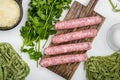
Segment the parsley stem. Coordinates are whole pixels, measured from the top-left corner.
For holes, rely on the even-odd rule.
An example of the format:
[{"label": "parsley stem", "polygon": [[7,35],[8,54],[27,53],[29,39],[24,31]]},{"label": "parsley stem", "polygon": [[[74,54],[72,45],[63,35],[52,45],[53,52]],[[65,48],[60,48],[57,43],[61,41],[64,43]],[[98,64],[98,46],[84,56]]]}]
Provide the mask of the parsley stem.
[{"label": "parsley stem", "polygon": [[115,6],[112,1],[113,0],[109,0],[110,5],[112,6],[112,10],[115,12],[120,12],[120,9],[117,9],[117,3]]},{"label": "parsley stem", "polygon": [[53,8],[53,6],[56,1],[57,0],[55,0],[52,5],[51,8],[50,13],[48,17],[44,26],[45,27],[45,31],[44,38],[46,37],[47,27],[49,26],[46,26],[49,19],[51,15]]},{"label": "parsley stem", "polygon": [[[46,9],[46,17],[48,13],[48,9]],[[46,1],[47,3],[47,0]],[[47,4],[46,5],[47,7]]]},{"label": "parsley stem", "polygon": [[44,48],[47,42],[48,42],[48,37],[44,44],[42,48]]},{"label": "parsley stem", "polygon": [[114,11],[116,12],[120,12],[120,9],[115,9]]},{"label": "parsley stem", "polygon": [[21,53],[23,51],[25,43],[23,39],[23,43],[21,47]]},{"label": "parsley stem", "polygon": [[[38,48],[37,46],[37,51],[40,52],[40,39],[37,44]],[[37,68],[38,66],[38,59],[37,61]]]},{"label": "parsley stem", "polygon": [[37,65],[36,63],[38,69],[38,60],[36,61],[37,63]]},{"label": "parsley stem", "polygon": [[[47,27],[49,26],[46,26],[47,23],[51,15],[53,8],[53,6],[56,1],[57,0],[55,0],[52,5],[51,8],[50,13],[48,17],[44,26],[45,27],[45,31],[44,38],[46,37]],[[44,44],[42,48],[44,48],[48,40],[48,37]]]},{"label": "parsley stem", "polygon": [[114,4],[113,4],[112,0],[109,0],[110,4],[111,4],[112,8],[115,8]]},{"label": "parsley stem", "polygon": [[40,42],[39,40],[37,46],[38,44],[38,49],[37,47],[38,50],[36,51],[40,52]]}]

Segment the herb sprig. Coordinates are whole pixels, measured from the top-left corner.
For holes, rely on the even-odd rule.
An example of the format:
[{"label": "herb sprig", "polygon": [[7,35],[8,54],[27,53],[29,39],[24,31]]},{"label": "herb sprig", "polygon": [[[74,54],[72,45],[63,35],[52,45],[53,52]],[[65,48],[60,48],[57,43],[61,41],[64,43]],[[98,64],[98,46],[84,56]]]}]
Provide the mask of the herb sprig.
[{"label": "herb sprig", "polygon": [[[120,12],[120,9],[117,8],[117,4],[115,4],[111,1],[113,0],[109,0],[109,2],[111,6],[113,11],[116,12]],[[118,0],[119,1],[120,3],[120,0]]]},{"label": "herb sprig", "polygon": [[58,20],[59,22],[59,18],[60,18],[63,11],[64,10],[69,8],[69,4],[70,4],[72,0],[31,0],[30,4],[28,5],[30,6],[28,10],[28,22],[27,20],[25,26],[22,27],[20,31],[21,35],[23,39],[23,44],[21,48],[21,51],[24,52],[28,53],[30,57],[30,59],[37,61],[38,61],[41,56],[42,58],[42,54],[40,50],[40,40],[48,40],[49,35],[55,34],[56,32],[55,28],[54,30],[54,25]]}]

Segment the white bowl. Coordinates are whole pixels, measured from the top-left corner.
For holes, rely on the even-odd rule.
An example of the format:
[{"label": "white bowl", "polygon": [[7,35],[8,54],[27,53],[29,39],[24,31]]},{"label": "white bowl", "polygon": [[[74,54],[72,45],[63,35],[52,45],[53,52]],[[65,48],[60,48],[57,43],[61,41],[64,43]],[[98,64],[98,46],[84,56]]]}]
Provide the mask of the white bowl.
[{"label": "white bowl", "polygon": [[107,41],[108,45],[111,49],[115,51],[120,50],[120,23],[118,23],[112,26],[111,27],[108,31],[107,36]]}]

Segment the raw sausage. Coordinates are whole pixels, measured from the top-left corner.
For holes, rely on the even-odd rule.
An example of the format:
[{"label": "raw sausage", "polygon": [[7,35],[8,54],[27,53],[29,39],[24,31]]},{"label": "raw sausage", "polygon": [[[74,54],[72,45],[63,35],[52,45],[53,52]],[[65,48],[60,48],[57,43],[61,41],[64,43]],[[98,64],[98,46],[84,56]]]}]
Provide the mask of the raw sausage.
[{"label": "raw sausage", "polygon": [[91,47],[90,42],[84,42],[82,43],[76,43],[72,44],[60,45],[46,48],[44,51],[44,52],[46,55],[50,55],[63,54],[69,52],[79,51],[83,50],[87,50],[91,49]]},{"label": "raw sausage", "polygon": [[42,67],[46,67],[56,65],[68,63],[79,62],[88,60],[87,59],[87,54],[73,54],[75,55],[71,54],[73,55],[66,55],[58,56],[47,58],[41,59],[40,63],[39,63]]},{"label": "raw sausage", "polygon": [[52,37],[52,43],[57,44],[70,41],[76,40],[84,38],[95,37],[97,34],[97,30],[95,29],[88,29],[90,30],[85,30],[74,32],[69,33],[65,34],[63,34],[55,36]]},{"label": "raw sausage", "polygon": [[87,59],[87,54],[76,54],[72,55],[66,55],[58,56],[47,58],[42,59],[39,64],[43,67],[46,67],[56,65],[68,63],[79,62],[88,60]]},{"label": "raw sausage", "polygon": [[95,16],[91,17],[88,17],[76,19],[69,20],[63,21],[61,21],[55,24],[55,29],[57,30],[64,29],[68,29],[80,27],[87,26],[94,25],[98,24],[102,22],[102,18],[99,16]]},{"label": "raw sausage", "polygon": [[52,43],[57,44],[70,41],[76,40],[84,38],[95,37],[97,34],[97,30],[95,29],[88,29],[90,30],[85,30],[74,32],[69,33],[65,34],[63,34],[55,36],[52,37]]}]

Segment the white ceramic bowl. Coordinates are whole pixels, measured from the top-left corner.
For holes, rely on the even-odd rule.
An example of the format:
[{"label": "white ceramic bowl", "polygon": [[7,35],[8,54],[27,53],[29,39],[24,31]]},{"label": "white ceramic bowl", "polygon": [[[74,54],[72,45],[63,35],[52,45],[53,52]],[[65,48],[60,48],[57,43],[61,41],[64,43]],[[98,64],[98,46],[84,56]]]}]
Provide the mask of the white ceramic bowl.
[{"label": "white ceramic bowl", "polygon": [[108,31],[107,36],[107,42],[110,48],[115,51],[120,50],[120,23],[118,23],[112,26],[111,27]]}]

